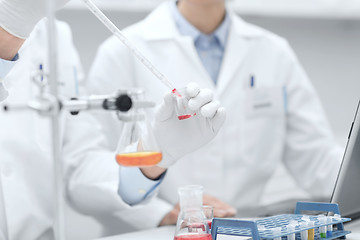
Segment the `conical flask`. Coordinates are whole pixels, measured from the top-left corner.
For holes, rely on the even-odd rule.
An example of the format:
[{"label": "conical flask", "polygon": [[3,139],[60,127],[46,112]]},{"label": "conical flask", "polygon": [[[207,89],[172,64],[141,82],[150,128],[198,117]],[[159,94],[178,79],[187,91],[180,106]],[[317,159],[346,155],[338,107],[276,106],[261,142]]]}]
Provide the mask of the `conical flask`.
[{"label": "conical flask", "polygon": [[177,221],[175,233],[174,240],[212,240],[207,221],[202,209],[203,187],[198,185],[188,185],[190,186],[180,187],[178,190],[180,201],[180,213]]},{"label": "conical flask", "polygon": [[[146,119],[145,112],[143,109],[134,109],[125,114],[118,114],[119,119],[123,122],[123,127],[120,136],[116,152],[116,160],[119,165],[126,166],[142,167],[143,166],[154,166],[162,160],[162,154],[155,139],[152,134],[150,126]],[[143,93],[144,92],[140,91],[136,93],[132,92],[132,97],[138,100],[143,98]],[[144,144],[143,139],[146,138],[146,144]]]}]

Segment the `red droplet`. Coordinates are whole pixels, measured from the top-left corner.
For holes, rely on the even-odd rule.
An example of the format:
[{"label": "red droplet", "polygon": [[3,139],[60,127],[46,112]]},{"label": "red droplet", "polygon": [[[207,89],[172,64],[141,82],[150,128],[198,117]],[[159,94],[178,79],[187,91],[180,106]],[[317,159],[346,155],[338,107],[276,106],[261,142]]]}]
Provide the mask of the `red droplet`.
[{"label": "red droplet", "polygon": [[172,93],[178,96],[178,97],[182,97],[181,96],[175,87],[172,91]]}]

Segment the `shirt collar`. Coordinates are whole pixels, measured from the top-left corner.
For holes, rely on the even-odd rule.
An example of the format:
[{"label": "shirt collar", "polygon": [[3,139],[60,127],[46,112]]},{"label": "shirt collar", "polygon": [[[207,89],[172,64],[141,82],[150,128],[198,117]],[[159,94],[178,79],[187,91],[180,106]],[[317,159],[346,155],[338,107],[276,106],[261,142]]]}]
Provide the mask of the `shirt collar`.
[{"label": "shirt collar", "polygon": [[193,38],[195,40],[201,35],[206,36],[210,36],[214,35],[218,40],[222,48],[225,48],[227,38],[229,29],[230,27],[231,21],[230,17],[228,13],[227,12],[223,21],[220,25],[212,34],[208,35],[205,34],[201,32],[196,28],[181,14],[176,5],[176,1],[175,0],[171,6],[171,14],[173,17],[180,34],[185,36],[189,36]]}]

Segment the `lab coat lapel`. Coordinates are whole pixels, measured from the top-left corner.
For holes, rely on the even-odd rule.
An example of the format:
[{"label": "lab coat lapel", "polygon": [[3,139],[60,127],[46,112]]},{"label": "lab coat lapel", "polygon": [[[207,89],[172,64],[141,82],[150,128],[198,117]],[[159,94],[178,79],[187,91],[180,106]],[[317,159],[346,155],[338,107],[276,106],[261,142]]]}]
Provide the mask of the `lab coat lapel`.
[{"label": "lab coat lapel", "polygon": [[196,82],[202,87],[210,88],[214,88],[216,86],[215,85],[207,71],[202,63],[194,45],[193,41],[194,40],[189,37],[181,37],[177,39],[177,41],[183,50],[183,54],[187,55],[188,61],[186,64],[188,67],[187,71],[192,71],[193,73],[197,73],[200,75],[198,76],[194,76],[194,81],[198,81]]},{"label": "lab coat lapel", "polygon": [[[162,4],[156,9],[145,19],[144,24],[142,29],[143,33],[144,39],[148,41],[164,41],[164,48],[166,45],[166,41],[175,41],[179,45],[180,51],[173,54],[184,54],[188,60],[185,64],[185,61],[182,65],[183,67],[178,71],[190,71],[194,73],[198,73],[200,75],[193,76],[193,81],[197,81],[200,86],[209,88],[213,88],[215,87],[214,83],[201,62],[194,45],[193,41],[194,40],[187,36],[182,36],[178,31],[175,23],[172,17],[169,4],[173,4],[171,2],[167,2]],[[153,25],[158,27],[154,29]]]},{"label": "lab coat lapel", "polygon": [[260,36],[261,32],[249,27],[249,25],[240,18],[234,14],[230,13],[231,15],[232,22],[226,46],[221,68],[218,79],[217,84],[217,91],[220,96],[226,89],[230,82],[236,78],[236,73],[239,69],[246,59],[254,42],[249,40],[251,38]]},{"label": "lab coat lapel", "polygon": [[[166,40],[173,39],[181,35],[178,32],[174,21],[171,15],[170,6],[170,2],[163,3],[152,12],[144,19],[140,29],[142,37],[147,41],[153,41]],[[158,26],[155,29],[154,26]]]}]

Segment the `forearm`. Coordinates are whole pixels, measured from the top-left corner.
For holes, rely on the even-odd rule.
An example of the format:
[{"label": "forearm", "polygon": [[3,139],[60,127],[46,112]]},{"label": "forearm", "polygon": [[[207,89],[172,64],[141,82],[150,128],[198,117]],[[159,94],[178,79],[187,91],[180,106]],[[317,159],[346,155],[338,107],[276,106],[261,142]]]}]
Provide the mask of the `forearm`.
[{"label": "forearm", "polygon": [[0,58],[6,60],[12,60],[15,56],[20,48],[24,42],[24,39],[19,38],[12,35],[0,27]]}]

